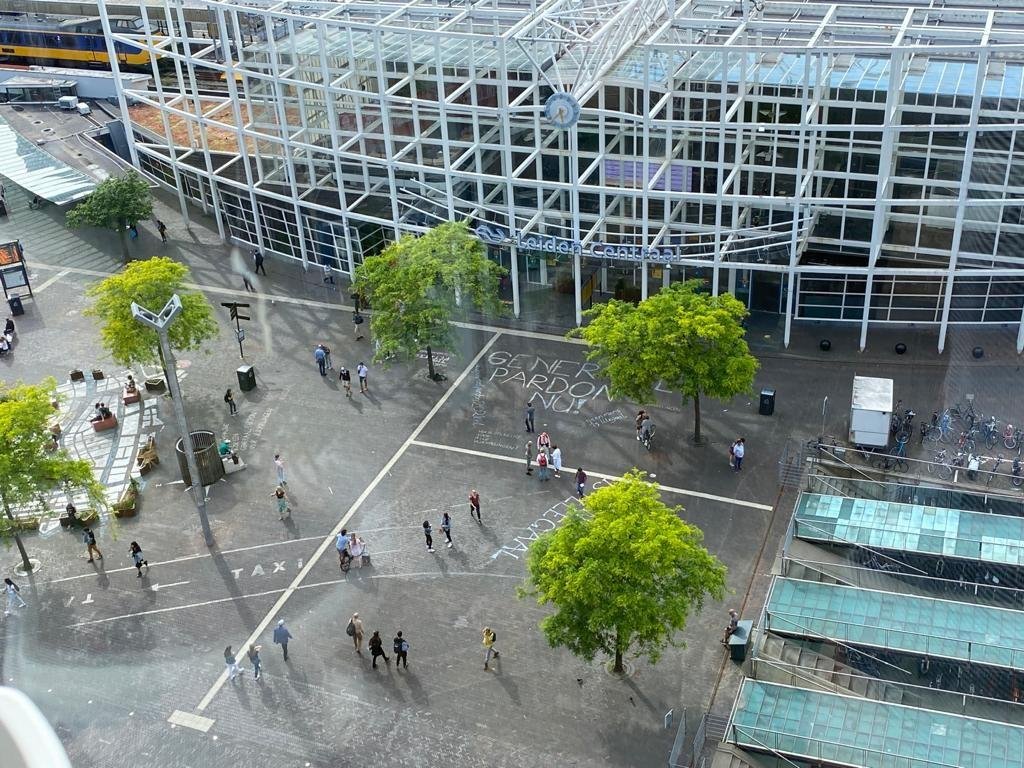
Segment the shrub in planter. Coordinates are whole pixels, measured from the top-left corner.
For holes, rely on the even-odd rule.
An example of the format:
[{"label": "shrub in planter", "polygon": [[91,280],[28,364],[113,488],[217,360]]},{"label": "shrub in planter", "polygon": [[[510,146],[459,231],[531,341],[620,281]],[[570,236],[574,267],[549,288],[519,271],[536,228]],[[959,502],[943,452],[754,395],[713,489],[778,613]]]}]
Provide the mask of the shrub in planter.
[{"label": "shrub in planter", "polygon": [[119,500],[113,506],[113,511],[116,517],[133,517],[137,512],[137,508],[139,492],[139,485],[133,478],[129,485],[122,494]]}]

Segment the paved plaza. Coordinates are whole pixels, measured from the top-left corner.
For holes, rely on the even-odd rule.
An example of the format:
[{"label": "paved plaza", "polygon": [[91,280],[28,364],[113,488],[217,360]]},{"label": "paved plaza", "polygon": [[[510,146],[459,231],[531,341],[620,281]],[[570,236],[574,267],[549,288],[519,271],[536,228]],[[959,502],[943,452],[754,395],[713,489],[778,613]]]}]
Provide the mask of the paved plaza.
[{"label": "paved plaza", "polygon": [[[166,248],[147,230],[135,245],[141,257],[164,252],[187,263],[219,312],[223,333],[204,350],[179,355],[191,426],[230,439],[248,468],[209,487],[207,500],[217,546],[207,550],[173,456],[174,435],[168,401],[149,392],[136,412],[120,409],[117,435],[66,428],[66,447],[93,460],[113,495],[126,483],[139,441],[153,432],[162,463],[146,476],[138,517],[100,524],[97,539],[105,559],[89,564],[79,536],[62,530],[26,537],[27,548],[44,566],[22,589],[29,606],[0,623],[0,657],[4,682],[28,692],[54,725],[75,766],[204,766],[651,766],[664,764],[676,733],[663,727],[665,712],[728,711],[740,676],[717,642],[728,606],[754,619],[793,499],[779,490],[777,462],[787,447],[820,433],[825,396],[825,432],[844,434],[852,374],[893,376],[899,396],[923,410],[974,391],[985,408],[1011,414],[1019,375],[1011,330],[956,336],[945,357],[937,357],[928,331],[911,338],[908,356],[896,357],[884,340],[861,356],[845,328],[808,328],[788,351],[780,349],[772,327],[752,325],[751,342],[763,365],[756,382],[779,392],[774,416],[759,416],[754,396],[704,403],[706,446],[690,444],[691,409],[666,392],[653,409],[659,433],[650,453],[633,438],[634,404],[613,400],[584,358],[585,348],[523,323],[461,328],[456,353],[442,359],[443,382],[427,380],[424,363],[371,368],[368,393],[347,399],[335,376],[319,377],[311,351],[317,342],[330,345],[335,367],[370,360],[372,343],[352,339],[347,293],[329,291],[295,266],[271,261],[255,295],[244,293],[230,254],[201,220],[189,232],[175,224]],[[727,600],[706,605],[656,667],[634,659],[624,680],[547,645],[537,627],[546,610],[516,597],[529,541],[557,524],[572,501],[572,470],[587,470],[591,490],[637,465],[662,486],[663,499],[705,532],[706,544],[729,568]],[[61,418],[79,426],[100,385],[116,392],[126,373],[104,357],[93,321],[83,317],[85,286],[118,267],[117,243],[98,232],[66,233],[55,211],[29,212],[15,202],[10,219],[0,219],[0,240],[22,237],[37,296],[20,319],[15,354],[0,360],[0,378],[31,381],[53,374],[69,392]],[[522,407],[533,397],[537,423],[562,449],[566,472],[546,484],[524,473]],[[408,671],[356,656],[344,625],[357,610],[369,632],[379,629],[390,657],[392,636],[400,628],[410,643]],[[239,393],[234,371],[241,361],[223,302],[247,296],[254,306],[244,351],[257,372],[257,389]],[[366,538],[373,564],[341,573],[332,540],[342,525]],[[222,656],[226,645],[239,652],[252,641],[263,645],[264,677],[257,683],[246,660],[241,678],[227,681]],[[452,514],[454,547],[426,552],[420,523],[430,520],[438,534],[442,511]],[[292,516],[280,522],[273,500],[275,452],[284,456]],[[480,627],[495,627],[502,657],[485,673]],[[729,469],[726,448],[740,434],[750,447],[741,474]],[[287,664],[270,635],[280,617],[294,635]],[[130,540],[139,541],[152,567],[138,580],[127,551]],[[482,494],[482,523],[470,519],[466,496],[472,487]],[[75,367],[108,373],[104,381],[66,382]],[[232,385],[240,414],[229,417],[221,396]],[[828,357],[816,348],[823,334],[834,340]],[[987,347],[981,362],[969,357],[975,342]],[[7,551],[2,566],[8,572],[17,555]],[[161,207],[161,219],[178,222],[172,211]]]}]

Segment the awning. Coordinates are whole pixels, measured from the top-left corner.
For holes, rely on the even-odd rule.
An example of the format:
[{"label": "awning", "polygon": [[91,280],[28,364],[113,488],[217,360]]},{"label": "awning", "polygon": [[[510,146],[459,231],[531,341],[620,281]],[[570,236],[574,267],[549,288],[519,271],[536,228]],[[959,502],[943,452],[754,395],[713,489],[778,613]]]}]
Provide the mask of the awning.
[{"label": "awning", "polygon": [[17,132],[4,118],[0,116],[0,174],[39,197],[59,205],[69,203],[87,196],[96,188],[96,182],[84,174],[70,167]]}]

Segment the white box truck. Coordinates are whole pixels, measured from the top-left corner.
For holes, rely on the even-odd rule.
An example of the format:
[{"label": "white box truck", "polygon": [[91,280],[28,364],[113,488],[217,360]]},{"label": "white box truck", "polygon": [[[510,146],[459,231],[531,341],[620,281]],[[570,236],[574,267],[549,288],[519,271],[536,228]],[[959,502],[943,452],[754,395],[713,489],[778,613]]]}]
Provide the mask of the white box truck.
[{"label": "white box truck", "polygon": [[850,443],[859,446],[882,448],[887,448],[889,444],[891,419],[893,406],[893,379],[859,376],[855,376],[853,380],[852,401],[849,436]]}]

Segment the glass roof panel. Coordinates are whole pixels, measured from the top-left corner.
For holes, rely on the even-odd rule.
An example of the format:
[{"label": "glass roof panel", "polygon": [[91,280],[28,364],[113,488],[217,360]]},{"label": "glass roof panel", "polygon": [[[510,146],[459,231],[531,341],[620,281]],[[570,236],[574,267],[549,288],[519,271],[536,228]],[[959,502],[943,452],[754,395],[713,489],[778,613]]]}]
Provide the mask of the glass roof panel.
[{"label": "glass roof panel", "polygon": [[0,174],[30,192],[58,205],[68,203],[89,195],[95,188],[96,182],[84,174],[70,167],[17,132],[4,118],[0,117]]}]

